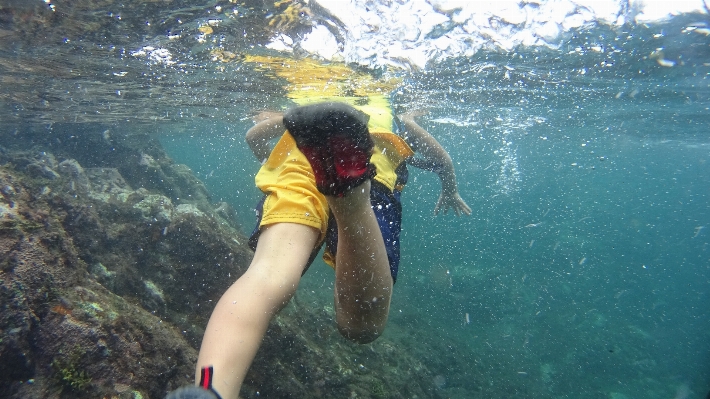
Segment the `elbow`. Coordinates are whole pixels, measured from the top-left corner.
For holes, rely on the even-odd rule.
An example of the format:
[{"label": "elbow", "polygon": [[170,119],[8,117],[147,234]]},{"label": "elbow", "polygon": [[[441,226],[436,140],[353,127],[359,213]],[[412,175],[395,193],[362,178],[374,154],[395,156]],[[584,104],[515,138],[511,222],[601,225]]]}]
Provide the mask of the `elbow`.
[{"label": "elbow", "polygon": [[261,148],[267,141],[268,143],[268,138],[263,136],[257,126],[255,126],[247,131],[245,136],[245,140],[248,145],[251,149]]},{"label": "elbow", "polygon": [[250,146],[256,142],[258,137],[258,133],[256,127],[258,126],[255,126],[249,129],[248,129],[245,135],[245,139],[246,141]]}]

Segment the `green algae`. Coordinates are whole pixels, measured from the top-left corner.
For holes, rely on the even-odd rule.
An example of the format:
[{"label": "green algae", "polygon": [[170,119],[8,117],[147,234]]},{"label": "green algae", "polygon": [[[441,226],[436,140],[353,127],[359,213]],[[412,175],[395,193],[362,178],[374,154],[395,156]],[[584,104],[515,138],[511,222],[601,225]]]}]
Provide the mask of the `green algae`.
[{"label": "green algae", "polygon": [[386,399],[390,397],[390,395],[384,383],[378,379],[374,379],[371,388],[371,393],[373,398],[380,399]]},{"label": "green algae", "polygon": [[56,372],[55,376],[62,390],[68,389],[74,391],[81,391],[85,389],[91,384],[92,380],[86,372],[80,365],[82,355],[78,347],[72,350],[71,354],[65,358],[61,358],[61,350],[59,356],[55,357],[51,364]]}]

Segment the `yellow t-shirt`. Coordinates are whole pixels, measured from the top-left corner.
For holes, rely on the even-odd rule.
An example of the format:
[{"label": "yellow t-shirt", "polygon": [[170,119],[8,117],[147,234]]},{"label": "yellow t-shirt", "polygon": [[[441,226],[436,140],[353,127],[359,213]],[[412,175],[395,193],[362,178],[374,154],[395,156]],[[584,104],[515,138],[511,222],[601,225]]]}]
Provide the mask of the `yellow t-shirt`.
[{"label": "yellow t-shirt", "polygon": [[[282,222],[298,223],[317,228],[321,233],[321,240],[325,235],[328,218],[328,206],[324,196],[317,190],[313,173],[308,161],[298,148],[290,133],[286,131],[277,143],[268,158],[255,177],[255,182],[258,188],[267,195],[262,212],[261,226]],[[381,107],[374,107],[371,102],[368,108],[356,105],[355,107],[370,115],[368,126],[375,145],[370,162],[375,166],[376,172],[374,179],[392,191],[402,187],[396,187],[397,181],[396,168],[407,158],[414,155],[410,147],[397,135],[391,132],[392,116],[389,112],[385,115]]]},{"label": "yellow t-shirt", "polygon": [[381,94],[376,94],[365,97],[314,97],[292,98],[300,106],[333,101],[348,104],[370,116],[368,123],[368,128],[375,144],[374,152],[370,162],[376,167],[377,173],[375,180],[383,184],[390,190],[394,190],[397,178],[395,172],[400,163],[414,154],[410,147],[398,136],[392,132],[393,120],[393,115],[388,97]]}]

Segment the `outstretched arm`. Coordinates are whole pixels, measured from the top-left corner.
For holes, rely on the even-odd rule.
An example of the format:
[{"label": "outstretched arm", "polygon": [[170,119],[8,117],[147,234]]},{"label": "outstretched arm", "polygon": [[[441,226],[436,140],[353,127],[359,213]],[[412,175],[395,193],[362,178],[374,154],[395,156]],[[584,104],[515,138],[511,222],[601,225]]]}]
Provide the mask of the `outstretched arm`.
[{"label": "outstretched arm", "polygon": [[286,129],[283,123],[283,118],[282,114],[276,113],[261,113],[254,118],[257,124],[248,130],[246,134],[246,140],[250,148],[258,160],[263,163],[269,157],[271,150],[269,143],[272,139],[278,137],[284,133]]},{"label": "outstretched arm", "polygon": [[465,214],[470,215],[472,210],[459,195],[454,168],[451,158],[434,137],[414,121],[414,114],[405,114],[400,116],[406,130],[404,137],[405,141],[418,152],[423,156],[423,161],[413,160],[410,164],[417,167],[435,172],[439,177],[442,183],[442,191],[434,211],[435,215],[440,211],[446,214],[450,207],[457,215]]}]

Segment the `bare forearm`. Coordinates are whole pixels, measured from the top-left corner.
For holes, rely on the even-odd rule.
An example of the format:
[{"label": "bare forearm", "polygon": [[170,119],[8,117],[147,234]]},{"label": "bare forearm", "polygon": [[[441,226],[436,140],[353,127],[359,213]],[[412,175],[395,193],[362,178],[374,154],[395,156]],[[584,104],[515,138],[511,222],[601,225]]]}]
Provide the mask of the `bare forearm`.
[{"label": "bare forearm", "polygon": [[248,130],[246,134],[246,141],[257,159],[262,162],[267,159],[270,154],[271,149],[269,144],[271,140],[283,134],[286,129],[283,124],[282,116],[278,115],[260,122]]},{"label": "bare forearm", "polygon": [[442,188],[446,191],[456,191],[457,187],[455,172],[452,160],[449,155],[433,136],[432,136],[423,128],[414,121],[412,116],[408,115],[404,115],[399,118],[404,123],[407,133],[407,141],[413,143],[416,148],[417,152],[421,154],[424,159],[436,166],[434,170],[438,175],[442,182]]}]

